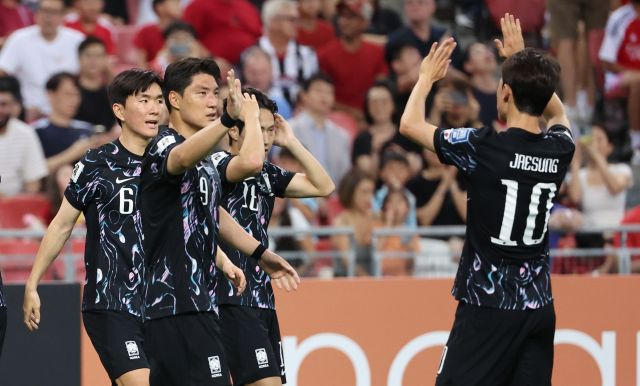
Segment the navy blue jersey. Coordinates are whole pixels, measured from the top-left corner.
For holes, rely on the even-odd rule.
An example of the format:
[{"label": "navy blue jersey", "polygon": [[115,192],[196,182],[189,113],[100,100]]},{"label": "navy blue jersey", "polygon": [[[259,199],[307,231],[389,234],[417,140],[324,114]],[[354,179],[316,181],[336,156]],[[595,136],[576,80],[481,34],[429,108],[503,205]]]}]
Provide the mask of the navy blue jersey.
[{"label": "navy blue jersey", "polygon": [[3,290],[3,288],[2,277],[0,273],[0,307],[6,307],[6,301],[4,297]]},{"label": "navy blue jersey", "polygon": [[86,276],[82,310],[102,309],[127,312],[140,317],[142,311],[143,277],[144,263],[140,214],[136,204],[139,187],[142,157],[129,152],[118,140],[90,151],[76,164],[69,184],[64,193],[66,200],[74,207],[84,213],[87,230],[85,254]]},{"label": "navy blue jersey", "polygon": [[173,148],[186,140],[173,129],[163,126],[158,135],[146,149],[141,178],[140,204],[145,240],[147,275],[145,279],[147,285],[145,297],[145,315],[147,319],[157,319],[165,316],[193,312],[217,312],[217,305],[215,297],[216,283],[215,255],[217,251],[217,243],[220,191],[220,178],[209,156],[193,168],[180,175],[169,175],[167,168],[168,157]]},{"label": "navy blue jersey", "polygon": [[506,309],[518,309],[539,308],[552,302],[547,228],[550,211],[572,159],[575,147],[568,128],[556,124],[545,133],[534,134],[518,128],[510,128],[503,132],[497,132],[492,128],[437,129],[434,136],[434,145],[441,162],[456,166],[468,180],[467,236],[454,285],[453,294],[459,300],[475,305]]},{"label": "navy blue jersey", "polygon": [[[267,229],[273,209],[275,197],[284,197],[286,189],[295,174],[265,161],[262,170],[258,175],[248,178],[241,182],[231,183],[226,178],[226,170],[230,160],[235,156],[225,152],[218,152],[211,157],[219,173],[222,183],[222,197],[221,204],[240,225],[250,234],[265,246],[269,244]],[[218,296],[220,304],[234,304],[254,307],[275,309],[274,295],[269,276],[258,266],[256,260],[221,242],[220,246],[234,264],[243,270],[247,281],[247,287],[241,296],[235,296],[236,290],[232,283],[221,276],[218,290]]]}]

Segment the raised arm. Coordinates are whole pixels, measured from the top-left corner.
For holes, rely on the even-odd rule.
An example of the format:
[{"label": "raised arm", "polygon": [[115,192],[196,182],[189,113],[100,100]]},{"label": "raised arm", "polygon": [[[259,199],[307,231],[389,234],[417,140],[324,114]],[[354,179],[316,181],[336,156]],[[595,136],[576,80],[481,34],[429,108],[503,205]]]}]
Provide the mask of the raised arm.
[{"label": "raised arm", "polygon": [[60,253],[69,237],[76,222],[81,212],[75,208],[64,198],[61,206],[57,214],[49,226],[41,243],[38,251],[29,277],[26,284],[23,307],[24,317],[24,323],[30,331],[38,330],[40,319],[40,300],[37,291],[38,284],[46,271],[55,259]]},{"label": "raised arm", "polygon": [[425,120],[425,105],[427,97],[431,90],[434,83],[443,78],[446,74],[451,61],[450,56],[457,43],[452,38],[448,38],[441,45],[434,43],[431,48],[429,53],[420,66],[420,72],[418,80],[411,93],[400,122],[400,133],[430,150],[434,151],[433,137],[437,127]]},{"label": "raised arm", "polygon": [[281,115],[276,115],[276,134],[274,144],[288,149],[301,164],[305,173],[296,173],[287,188],[285,193],[286,197],[314,197],[327,196],[334,191],[335,185],[326,171],[319,162],[301,143],[295,136],[292,129],[286,120]]}]

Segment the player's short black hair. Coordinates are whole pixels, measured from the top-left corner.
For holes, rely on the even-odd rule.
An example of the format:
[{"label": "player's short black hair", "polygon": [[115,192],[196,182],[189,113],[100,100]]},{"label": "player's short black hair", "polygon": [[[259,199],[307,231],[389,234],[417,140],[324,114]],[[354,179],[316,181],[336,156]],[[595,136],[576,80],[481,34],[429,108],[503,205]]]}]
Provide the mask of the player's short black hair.
[{"label": "player's short black hair", "polygon": [[22,105],[22,97],[20,88],[20,84],[17,78],[10,76],[0,76],[0,93],[7,93],[11,94],[14,99]]},{"label": "player's short black hair", "polygon": [[397,162],[402,164],[407,167],[411,167],[408,159],[402,154],[397,152],[391,151],[384,153],[380,166],[380,170],[384,169],[385,166],[392,162]]},{"label": "player's short black hair", "polygon": [[[108,97],[111,105],[116,104],[120,104],[124,106],[128,97],[148,90],[154,83],[162,87],[163,81],[154,71],[139,69],[130,69],[122,72],[117,75],[108,86],[107,91]],[[116,116],[117,121],[121,126],[121,122]]]},{"label": "player's short black hair", "polygon": [[560,74],[560,67],[558,62],[546,55],[541,51],[531,48],[527,48],[509,57],[502,66],[502,75],[503,83],[509,85],[513,92],[514,102],[519,111],[535,116],[541,116],[558,85]]},{"label": "player's short black hair", "polygon": [[[365,97],[364,110],[364,114],[366,122],[370,125],[374,123],[368,103],[369,93],[374,89],[378,88],[382,88],[388,91],[391,97],[392,101],[394,105],[394,109],[397,110],[395,107],[395,101],[394,103],[395,95],[394,88],[390,85],[388,81],[379,80],[374,82],[374,84],[368,89]],[[396,120],[394,116],[396,111],[392,115],[392,120]]]},{"label": "player's short black hair", "polygon": [[163,36],[165,40],[172,34],[176,32],[185,32],[197,39],[197,34],[195,30],[192,25],[186,22],[182,21],[175,21],[170,24],[163,32]]},{"label": "player's short black hair", "polygon": [[301,87],[304,92],[308,91],[311,86],[316,82],[324,82],[329,84],[333,86],[334,84],[333,80],[326,74],[322,72],[318,72],[302,82]]},{"label": "player's short black hair", "polygon": [[202,74],[208,74],[215,78],[217,84],[221,86],[221,76],[220,69],[215,61],[209,58],[185,58],[170,64],[166,69],[164,77],[163,93],[168,111],[171,112],[171,105],[169,102],[168,96],[171,91],[174,91],[181,95],[183,94],[185,89],[191,84],[195,75]]},{"label": "player's short black hair", "polygon": [[80,90],[80,85],[77,76],[68,72],[60,72],[51,76],[46,83],[45,87],[47,91],[52,92],[57,91],[61,84],[63,80],[67,79],[72,81],[73,84]]},{"label": "player's short black hair", "polygon": [[356,189],[360,182],[367,179],[373,181],[373,178],[368,174],[358,168],[354,167],[348,172],[343,176],[338,187],[338,197],[340,202],[343,207],[348,208],[353,205],[353,197]]},{"label": "player's short black hair", "polygon": [[106,49],[106,46],[103,40],[97,37],[90,35],[89,35],[82,41],[78,47],[78,54],[80,55],[89,47],[93,45],[100,45],[104,48]]}]

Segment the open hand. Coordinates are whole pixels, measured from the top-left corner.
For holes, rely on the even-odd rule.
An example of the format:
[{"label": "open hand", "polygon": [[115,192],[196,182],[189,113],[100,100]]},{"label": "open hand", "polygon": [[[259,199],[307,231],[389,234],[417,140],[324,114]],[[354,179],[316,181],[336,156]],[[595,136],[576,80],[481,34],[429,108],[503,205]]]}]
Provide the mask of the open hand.
[{"label": "open hand", "polygon": [[504,43],[498,39],[494,39],[499,55],[504,58],[508,58],[518,52],[524,50],[525,46],[519,19],[515,18],[512,14],[506,13],[504,17],[501,18],[501,27]]},{"label": "open hand", "polygon": [[433,82],[435,82],[445,77],[451,61],[450,57],[456,45],[454,38],[448,38],[442,43],[434,43],[431,48],[427,56],[423,60],[420,66],[420,76],[425,78]]},{"label": "open hand", "polygon": [[275,114],[275,135],[274,144],[281,147],[285,148],[290,145],[292,141],[296,140],[293,130],[287,121],[279,114]]},{"label": "open hand", "polygon": [[236,79],[234,70],[232,69],[227,72],[227,81],[229,93],[229,96],[227,100],[227,106],[226,108],[227,112],[233,119],[237,119],[241,118],[242,107],[242,93],[240,80]]},{"label": "open hand", "polygon": [[246,279],[244,274],[242,270],[235,265],[229,260],[227,259],[223,265],[222,271],[227,279],[231,281],[237,290],[236,295],[238,296],[243,293],[246,287]]},{"label": "open hand", "polygon": [[39,328],[40,318],[40,310],[41,304],[40,300],[39,295],[36,289],[32,289],[26,288],[24,297],[23,308],[24,323],[30,331],[34,331]]},{"label": "open hand", "polygon": [[270,250],[266,250],[258,262],[260,267],[270,276],[271,280],[278,288],[283,289],[283,288],[288,292],[292,290],[297,290],[298,286],[300,283],[300,279],[295,269],[283,258]]}]

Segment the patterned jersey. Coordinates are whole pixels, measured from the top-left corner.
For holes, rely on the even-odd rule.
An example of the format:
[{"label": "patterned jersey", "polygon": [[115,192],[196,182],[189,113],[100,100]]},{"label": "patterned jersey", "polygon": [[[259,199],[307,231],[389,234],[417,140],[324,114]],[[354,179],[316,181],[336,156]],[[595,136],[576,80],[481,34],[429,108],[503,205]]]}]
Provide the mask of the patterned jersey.
[{"label": "patterned jersey", "polygon": [[550,212],[573,155],[575,147],[568,128],[556,124],[545,133],[534,134],[518,128],[512,128],[500,133],[490,128],[437,129],[434,136],[434,145],[441,162],[456,166],[468,180],[468,203],[467,234],[452,293],[457,299],[474,305],[515,310],[541,307],[552,302],[550,278],[547,226]]},{"label": "patterned jersey", "polygon": [[173,148],[186,140],[173,129],[162,126],[158,135],[147,147],[142,167],[140,205],[145,238],[146,270],[145,317],[150,320],[166,316],[191,312],[217,312],[215,292],[216,288],[215,256],[217,249],[218,220],[219,216],[220,182],[217,172],[209,156],[193,168],[180,175],[170,175],[167,169],[168,157]]},{"label": "patterned jersey", "polygon": [[[295,174],[268,162],[264,163],[261,173],[238,183],[231,183],[226,178],[226,170],[230,161],[234,156],[226,152],[219,152],[211,156],[221,178],[223,191],[221,204],[240,225],[250,234],[264,245],[268,246],[268,236],[267,229],[273,209],[275,197],[284,197],[285,192],[288,185]],[[232,283],[224,278],[219,279],[221,284],[218,289],[218,296],[220,304],[235,304],[253,307],[275,309],[275,300],[269,276],[258,266],[256,260],[221,242],[221,248],[229,257],[234,264],[243,270],[247,281],[247,287],[241,296],[235,296],[235,288]]]},{"label": "patterned jersey", "polygon": [[66,200],[75,208],[83,212],[87,229],[85,253],[86,276],[82,310],[102,309],[128,312],[133,315],[141,316],[142,306],[144,258],[142,242],[143,238],[139,211],[136,203],[139,190],[139,178],[143,159],[129,151],[117,140],[90,151],[75,165],[70,182],[64,193]]}]

